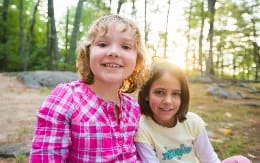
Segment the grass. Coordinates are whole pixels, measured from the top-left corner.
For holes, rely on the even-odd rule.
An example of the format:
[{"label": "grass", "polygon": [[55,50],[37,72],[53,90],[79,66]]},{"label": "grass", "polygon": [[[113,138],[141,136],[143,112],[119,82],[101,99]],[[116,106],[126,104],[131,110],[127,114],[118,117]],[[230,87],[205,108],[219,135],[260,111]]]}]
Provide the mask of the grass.
[{"label": "grass", "polygon": [[28,162],[28,157],[25,155],[17,155],[15,158],[15,162],[18,163],[24,163]]},{"label": "grass", "polygon": [[[248,93],[247,89],[233,86],[224,89],[240,92],[254,98],[254,100],[246,100],[242,99],[240,100],[222,99],[211,96],[207,94],[207,85],[198,83],[190,85],[191,93],[191,99],[190,110],[199,114],[207,124],[207,130],[214,136],[211,139],[212,144],[220,159],[223,159],[235,155],[243,155],[247,157],[249,155],[259,157],[260,153],[260,140],[258,140],[260,132],[258,127],[260,123],[259,119],[260,115],[260,108],[256,108],[247,106],[242,103],[259,102],[260,98],[256,95],[252,95]],[[251,83],[252,86],[260,88],[260,84]],[[260,158],[255,158],[259,161]],[[253,157],[248,159],[254,159]],[[248,130],[251,129],[252,131]]]},{"label": "grass", "polygon": [[242,149],[246,147],[246,141],[245,137],[236,135],[232,136],[226,136],[224,139],[224,143],[220,143],[214,142],[212,143],[215,150],[218,154],[220,158],[222,160],[233,155],[242,154],[241,152],[240,154],[241,150]]},{"label": "grass", "polygon": [[40,88],[40,93],[43,94],[49,94],[51,91],[51,89],[44,87],[42,88]]},{"label": "grass", "polygon": [[[224,87],[226,89],[237,92],[241,92],[247,96],[253,97],[253,99],[243,99],[239,100],[223,99],[208,95],[207,90],[207,85],[199,83],[190,83],[191,96],[190,111],[194,112],[200,115],[207,124],[207,128],[212,144],[220,159],[224,159],[231,156],[236,155],[243,155],[251,159],[253,163],[260,163],[260,141],[259,137],[260,133],[260,108],[252,107],[244,105],[244,103],[256,102],[259,103],[260,99],[259,95],[255,94],[249,94],[248,89],[235,86]],[[33,132],[25,128],[21,128],[18,132],[18,139],[22,139],[27,136]],[[22,156],[24,155],[13,158],[13,161],[18,162],[25,162],[28,160],[28,156]],[[48,95],[52,89],[42,88],[39,91],[39,93]],[[260,83],[249,83],[249,87],[260,89]],[[10,88],[9,92],[10,91],[19,94],[22,93],[14,89]],[[7,138],[10,142],[14,139],[12,134]],[[132,94],[132,96],[137,97],[136,92]]]}]

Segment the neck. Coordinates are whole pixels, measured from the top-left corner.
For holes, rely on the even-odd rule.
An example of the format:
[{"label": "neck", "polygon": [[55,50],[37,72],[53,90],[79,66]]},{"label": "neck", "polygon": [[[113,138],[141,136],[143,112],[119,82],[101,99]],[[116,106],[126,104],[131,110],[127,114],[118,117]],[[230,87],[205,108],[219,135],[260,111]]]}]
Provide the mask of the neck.
[{"label": "neck", "polygon": [[157,123],[162,126],[170,128],[175,127],[177,123],[177,119],[175,115],[171,120],[165,121],[158,120],[152,116],[152,119]]},{"label": "neck", "polygon": [[90,84],[91,89],[95,92],[97,96],[101,97],[103,100],[107,101],[111,101],[117,103],[119,103],[119,99],[118,94],[120,86],[121,85],[105,85],[101,83],[97,82],[94,82],[91,86]]}]

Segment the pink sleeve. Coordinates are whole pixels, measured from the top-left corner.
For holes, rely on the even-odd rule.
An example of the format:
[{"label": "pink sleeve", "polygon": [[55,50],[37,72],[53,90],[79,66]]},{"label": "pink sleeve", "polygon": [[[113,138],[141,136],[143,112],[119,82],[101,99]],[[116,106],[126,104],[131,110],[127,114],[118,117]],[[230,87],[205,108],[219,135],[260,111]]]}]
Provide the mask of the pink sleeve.
[{"label": "pink sleeve", "polygon": [[69,88],[65,84],[61,84],[56,87],[46,99],[43,103],[38,112],[37,117],[37,121],[33,140],[30,155],[29,162],[34,163],[45,163],[52,162],[57,163],[66,162],[69,155],[69,149],[71,144],[71,140],[69,122],[69,108],[73,106],[73,102],[71,93],[69,92]]},{"label": "pink sleeve", "polygon": [[222,163],[252,163],[249,159],[243,156],[239,155],[235,156],[233,156],[226,159],[221,162]]}]

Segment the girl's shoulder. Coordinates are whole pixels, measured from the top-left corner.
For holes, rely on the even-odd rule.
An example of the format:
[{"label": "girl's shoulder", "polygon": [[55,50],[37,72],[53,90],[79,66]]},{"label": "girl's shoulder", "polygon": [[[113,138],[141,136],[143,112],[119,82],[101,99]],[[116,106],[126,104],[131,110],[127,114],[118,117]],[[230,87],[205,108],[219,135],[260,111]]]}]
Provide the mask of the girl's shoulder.
[{"label": "girl's shoulder", "polygon": [[203,119],[196,113],[192,112],[188,112],[186,116],[187,118],[187,120],[196,120],[194,121],[198,120],[199,121]]},{"label": "girl's shoulder", "polygon": [[61,98],[66,96],[66,97],[70,96],[72,99],[77,101],[77,99],[87,98],[84,96],[89,96],[93,97],[95,94],[90,88],[90,87],[81,80],[75,80],[77,81],[65,82],[61,83],[56,86],[52,91],[50,95],[53,96],[57,96],[61,97]]},{"label": "girl's shoulder", "polygon": [[192,112],[188,112],[186,116],[187,120],[183,122],[189,123],[191,125],[199,125],[202,126],[200,125],[204,126],[205,124],[205,123],[201,117],[196,113]]},{"label": "girl's shoulder", "polygon": [[88,84],[86,84],[81,80],[75,80],[77,81],[65,82],[60,84],[60,86],[67,87],[68,90],[69,88],[72,92],[76,93],[74,92],[87,95],[95,95],[94,91],[90,88]]},{"label": "girl's shoulder", "polygon": [[81,88],[89,89],[89,86],[86,84],[81,80],[76,80],[74,81],[68,82],[64,82],[59,85],[63,85],[68,87],[72,89]]},{"label": "girl's shoulder", "polygon": [[188,127],[192,135],[196,136],[197,135],[204,129],[206,124],[201,117],[197,114],[192,112],[188,112],[186,118],[187,116],[187,120],[183,122],[186,127]]},{"label": "girl's shoulder", "polygon": [[121,105],[124,109],[125,113],[126,111],[129,116],[130,116],[130,115],[134,117],[138,122],[141,114],[141,112],[140,107],[138,103],[134,98],[127,94],[123,93],[121,93],[120,96],[120,101]]},{"label": "girl's shoulder", "polygon": [[159,125],[149,116],[142,114],[140,118],[139,124],[139,128],[140,128],[145,131],[148,131],[155,127],[156,128],[163,128],[163,127]]},{"label": "girl's shoulder", "polygon": [[139,107],[139,105],[136,99],[129,95],[125,93],[121,93],[120,95],[121,101],[124,105],[130,105],[134,106]]}]

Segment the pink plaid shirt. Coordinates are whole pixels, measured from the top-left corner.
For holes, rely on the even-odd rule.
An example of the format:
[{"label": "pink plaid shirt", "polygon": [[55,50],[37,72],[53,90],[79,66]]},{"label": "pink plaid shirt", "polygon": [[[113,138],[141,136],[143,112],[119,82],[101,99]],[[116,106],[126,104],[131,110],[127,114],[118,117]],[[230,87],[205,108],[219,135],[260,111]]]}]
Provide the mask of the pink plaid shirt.
[{"label": "pink plaid shirt", "polygon": [[89,87],[80,80],[75,82],[61,84],[56,87],[47,98],[39,109],[38,114],[36,127],[30,155],[30,163],[45,163],[49,162],[58,163],[62,162],[71,163],[113,163],[117,162],[124,163],[133,163],[137,161],[136,149],[134,145],[133,138],[136,131],[140,115],[140,109],[138,103],[132,98],[124,94],[120,94],[120,107],[119,124],[117,123],[114,111],[115,103],[105,101],[98,97],[96,95]]}]

